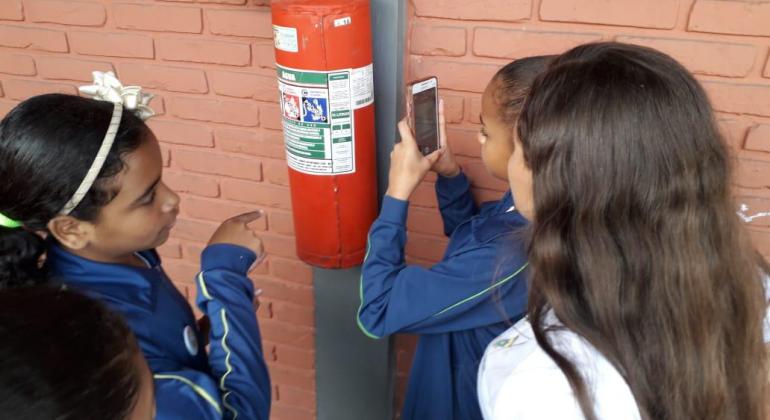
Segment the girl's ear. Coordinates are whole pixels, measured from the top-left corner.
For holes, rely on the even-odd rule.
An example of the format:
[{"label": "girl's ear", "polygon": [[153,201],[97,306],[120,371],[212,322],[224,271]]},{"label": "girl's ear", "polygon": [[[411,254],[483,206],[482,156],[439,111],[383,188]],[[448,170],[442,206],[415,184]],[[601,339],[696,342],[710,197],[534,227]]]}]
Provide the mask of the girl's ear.
[{"label": "girl's ear", "polygon": [[68,248],[78,250],[85,248],[91,241],[94,231],[92,223],[82,221],[70,216],[56,216],[48,222],[47,226],[49,231],[55,238],[58,242]]}]

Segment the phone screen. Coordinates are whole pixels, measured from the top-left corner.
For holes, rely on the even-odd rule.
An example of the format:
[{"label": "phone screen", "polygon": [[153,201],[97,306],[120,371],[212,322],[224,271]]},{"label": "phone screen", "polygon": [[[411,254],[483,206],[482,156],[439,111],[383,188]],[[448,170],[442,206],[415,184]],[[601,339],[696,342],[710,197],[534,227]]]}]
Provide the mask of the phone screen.
[{"label": "phone screen", "polygon": [[436,87],[431,87],[427,89],[413,94],[414,132],[416,141],[422,153],[426,155],[438,149],[437,99],[437,91]]}]

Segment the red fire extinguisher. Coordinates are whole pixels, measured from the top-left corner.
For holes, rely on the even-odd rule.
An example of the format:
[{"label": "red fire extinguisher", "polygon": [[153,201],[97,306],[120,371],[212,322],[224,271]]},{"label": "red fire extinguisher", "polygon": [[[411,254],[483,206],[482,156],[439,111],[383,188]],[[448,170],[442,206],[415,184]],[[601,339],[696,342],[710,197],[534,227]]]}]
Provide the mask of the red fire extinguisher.
[{"label": "red fire extinguisher", "polygon": [[367,232],[377,213],[374,107],[370,11],[369,0],[274,0],[271,4],[279,89],[298,255],[306,263],[325,268],[345,268],[361,264],[366,252]]}]

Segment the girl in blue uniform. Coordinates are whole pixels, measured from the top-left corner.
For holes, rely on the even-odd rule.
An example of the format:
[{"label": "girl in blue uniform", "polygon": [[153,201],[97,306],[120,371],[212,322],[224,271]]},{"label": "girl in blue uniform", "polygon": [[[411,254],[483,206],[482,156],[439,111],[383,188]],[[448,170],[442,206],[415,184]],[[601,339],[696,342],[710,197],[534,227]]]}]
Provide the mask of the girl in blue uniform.
[{"label": "girl in blue uniform", "polygon": [[[446,146],[429,156],[422,157],[405,119],[398,124],[402,142],[396,145],[392,153],[388,187],[379,217],[370,229],[368,251],[362,270],[361,285],[361,304],[358,314],[358,326],[368,337],[377,338],[396,333],[416,333],[420,336],[411,371],[402,417],[407,420],[472,420],[481,418],[476,389],[477,368],[488,343],[522,316],[526,309],[527,293],[527,253],[518,237],[527,222],[516,209],[510,190],[498,201],[477,206],[472,197],[468,180]],[[507,181],[507,162],[513,151],[513,133],[518,115],[532,80],[547,67],[549,57],[531,57],[512,62],[500,70],[489,83],[482,96],[482,126],[479,136],[484,164],[491,175]],[[438,173],[436,192],[445,233],[450,239],[443,260],[429,269],[404,263],[408,198],[430,169]],[[445,125],[442,102],[440,106],[440,135],[445,146]]]},{"label": "girl in blue uniform", "polygon": [[[153,113],[146,105],[148,97],[135,87],[122,87],[112,74],[95,73],[95,84],[81,90],[102,100],[55,94],[36,96],[17,105],[0,124],[0,288],[31,284],[44,276],[97,298],[126,318],[154,375],[158,419],[268,419],[271,385],[263,358],[260,334],[253,305],[254,288],[246,273],[262,251],[261,241],[245,226],[261,213],[244,214],[225,222],[212,237],[201,258],[201,271],[197,278],[197,305],[211,323],[208,338],[199,330],[191,308],[164,273],[155,248],[165,242],[178,212],[179,197],[161,181],[162,161],[158,142],[143,120]],[[206,341],[211,344],[208,354],[205,349]]]}]

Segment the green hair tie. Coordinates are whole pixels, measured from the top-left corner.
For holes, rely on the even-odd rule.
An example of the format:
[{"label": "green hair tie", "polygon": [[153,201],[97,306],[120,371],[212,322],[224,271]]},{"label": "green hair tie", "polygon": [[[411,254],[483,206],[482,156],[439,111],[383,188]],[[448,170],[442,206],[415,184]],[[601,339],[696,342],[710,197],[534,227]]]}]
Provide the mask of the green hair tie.
[{"label": "green hair tie", "polygon": [[18,228],[23,226],[23,224],[4,215],[4,214],[0,213],[0,226],[1,226],[12,229]]}]

